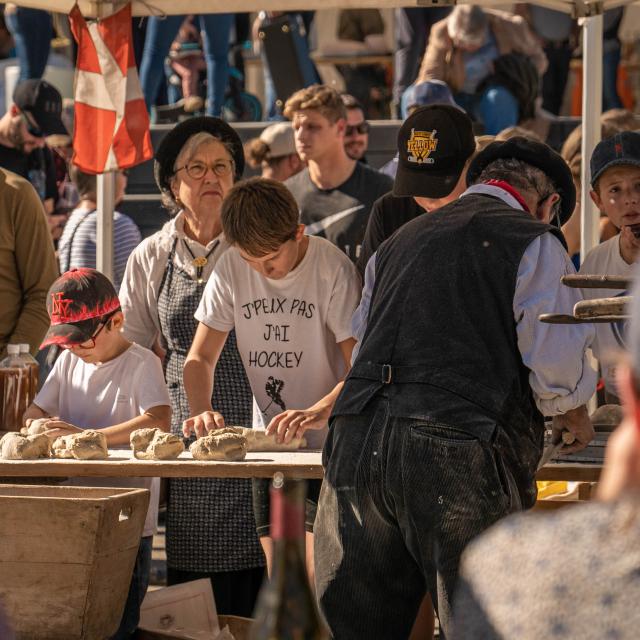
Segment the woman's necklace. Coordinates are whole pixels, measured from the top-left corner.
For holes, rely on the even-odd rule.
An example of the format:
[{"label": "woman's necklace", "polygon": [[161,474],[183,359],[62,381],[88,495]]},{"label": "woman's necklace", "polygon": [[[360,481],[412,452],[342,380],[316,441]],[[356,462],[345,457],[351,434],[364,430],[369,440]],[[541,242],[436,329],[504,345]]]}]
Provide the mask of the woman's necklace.
[{"label": "woman's necklace", "polygon": [[216,240],[212,247],[205,256],[195,257],[185,238],[183,240],[185,247],[192,258],[191,264],[196,268],[196,280],[198,284],[202,284],[203,280],[202,276],[204,267],[208,264],[208,259],[216,249],[220,242],[220,240]]}]

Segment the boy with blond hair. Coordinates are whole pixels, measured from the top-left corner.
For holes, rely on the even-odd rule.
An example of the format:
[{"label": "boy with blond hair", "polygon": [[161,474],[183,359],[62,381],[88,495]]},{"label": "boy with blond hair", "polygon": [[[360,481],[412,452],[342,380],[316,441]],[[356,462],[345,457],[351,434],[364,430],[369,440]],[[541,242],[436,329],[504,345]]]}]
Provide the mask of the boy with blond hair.
[{"label": "boy with blond hair", "polygon": [[[580,267],[580,273],[630,277],[640,252],[640,132],[624,131],[602,141],[595,147],[590,162],[592,191],[591,198],[603,214],[607,216],[620,233],[591,250]],[[618,395],[615,384],[615,365],[619,352],[625,348],[622,326],[618,323],[600,323],[595,325],[596,335],[591,349],[599,361],[605,384],[605,391],[608,401],[618,403]],[[607,289],[583,289],[585,299],[609,297],[617,293]]]},{"label": "boy with blond hair", "polygon": [[347,254],[354,263],[358,257],[372,205],[378,198],[391,190],[393,183],[391,178],[348,156],[345,150],[344,142],[347,125],[346,107],[337,91],[325,85],[312,85],[293,94],[286,103],[283,115],[292,120],[297,153],[308,166],[284,183],[293,195],[300,211],[300,221],[306,225],[307,234],[325,237]]},{"label": "boy with blond hair", "polygon": [[[235,185],[224,200],[221,216],[223,232],[233,248],[223,255],[207,285],[196,314],[199,325],[184,367],[184,382],[192,417],[185,421],[183,429],[186,436],[194,432],[199,436],[224,425],[224,417],[211,406],[211,392],[216,364],[229,332],[235,329],[238,348],[255,398],[254,426],[287,442],[304,434],[311,449],[322,448],[327,434],[327,421],[349,365],[354,342],[351,336],[350,320],[359,298],[359,280],[354,267],[347,257],[324,239],[304,234],[304,225],[299,224],[296,203],[286,187],[276,181],[254,178]],[[258,532],[270,567],[272,550],[269,537],[268,482],[254,481],[254,508]],[[308,535],[312,533],[320,481],[309,482],[306,523]],[[312,544],[307,544],[308,562],[312,570]]]}]

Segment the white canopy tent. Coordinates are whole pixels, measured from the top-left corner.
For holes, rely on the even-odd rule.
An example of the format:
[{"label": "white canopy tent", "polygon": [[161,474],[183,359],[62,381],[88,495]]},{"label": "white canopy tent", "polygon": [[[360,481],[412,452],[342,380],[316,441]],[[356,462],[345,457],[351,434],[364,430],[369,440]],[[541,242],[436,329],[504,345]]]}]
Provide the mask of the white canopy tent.
[{"label": "white canopy tent", "polygon": [[[633,0],[535,0],[535,4],[567,13],[582,19],[583,37],[582,158],[582,174],[583,184],[581,196],[582,225],[581,230],[582,256],[598,243],[598,214],[589,196],[590,173],[588,160],[594,147],[600,140],[600,128],[602,81],[602,45],[603,23],[602,15],[605,10],[631,4]],[[132,0],[132,11],[135,16],[228,12],[247,12],[263,10],[306,10],[320,7],[318,0],[234,0],[232,5],[226,0]],[[112,272],[113,250],[112,241],[113,175],[102,175],[98,180],[99,219],[98,228],[98,268],[109,276]],[[403,6],[427,7],[458,4],[455,0],[322,0],[321,8],[389,8]],[[105,18],[130,0],[78,0],[79,7],[86,18]],[[17,5],[64,13],[69,13],[77,0],[13,0]],[[497,0],[476,0],[471,3],[483,6],[505,5]]]}]

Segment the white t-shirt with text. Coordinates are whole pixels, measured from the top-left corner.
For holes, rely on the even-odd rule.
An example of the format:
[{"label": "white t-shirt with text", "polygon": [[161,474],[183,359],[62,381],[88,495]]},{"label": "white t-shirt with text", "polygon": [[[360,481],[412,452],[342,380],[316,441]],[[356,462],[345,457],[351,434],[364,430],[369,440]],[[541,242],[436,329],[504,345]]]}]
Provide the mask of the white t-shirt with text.
[{"label": "white t-shirt with text", "polygon": [[[110,361],[97,364],[86,363],[68,350],[63,351],[34,401],[36,405],[49,414],[83,429],[100,429],[131,420],[154,406],[171,405],[160,360],[152,351],[133,343],[124,353]],[[159,492],[159,480],[155,478],[110,478],[98,479],[76,478],[72,484],[84,486],[114,486],[147,488],[151,491],[150,502],[143,532],[143,536],[152,535],[156,529]]]},{"label": "white t-shirt with text", "polygon": [[[599,361],[606,388],[609,392],[618,395],[615,382],[615,372],[616,364],[620,356],[626,349],[624,337],[626,323],[622,322],[614,323],[595,323],[595,338],[592,344],[592,350],[594,355]],[[591,249],[580,268],[579,274],[588,275],[605,275],[629,277],[633,275],[634,264],[628,264],[623,258],[620,252],[620,234]],[[589,299],[627,295],[624,291],[608,289],[586,289],[582,290],[584,299]]]},{"label": "white t-shirt with text", "polygon": [[[272,417],[288,409],[306,409],[330,392],[346,373],[346,366],[338,344],[351,337],[350,320],[358,302],[360,287],[358,275],[351,261],[326,239],[311,236],[306,254],[298,266],[281,280],[269,279],[252,269],[233,247],[222,256],[207,284],[195,318],[210,328],[225,332],[235,329],[239,351],[255,398],[254,428],[265,428]],[[321,448],[326,437],[327,429],[309,430],[305,433],[309,448]]]}]

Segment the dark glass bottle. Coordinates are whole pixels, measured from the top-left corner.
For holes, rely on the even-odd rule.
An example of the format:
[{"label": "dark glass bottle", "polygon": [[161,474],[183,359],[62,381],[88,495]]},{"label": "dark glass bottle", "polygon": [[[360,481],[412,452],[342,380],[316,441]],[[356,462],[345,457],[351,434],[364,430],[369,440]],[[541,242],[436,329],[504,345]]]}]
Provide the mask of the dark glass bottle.
[{"label": "dark glass bottle", "polygon": [[285,479],[282,473],[276,473],[271,488],[271,536],[273,540],[273,566],[271,578],[266,580],[260,591],[254,615],[255,620],[250,635],[251,640],[324,640],[330,637],[322,623],[308,579],[304,559],[304,521],[306,486],[304,481]]}]

